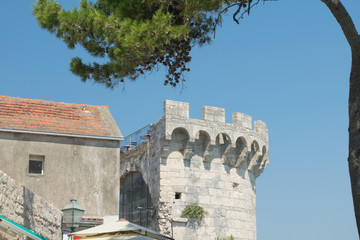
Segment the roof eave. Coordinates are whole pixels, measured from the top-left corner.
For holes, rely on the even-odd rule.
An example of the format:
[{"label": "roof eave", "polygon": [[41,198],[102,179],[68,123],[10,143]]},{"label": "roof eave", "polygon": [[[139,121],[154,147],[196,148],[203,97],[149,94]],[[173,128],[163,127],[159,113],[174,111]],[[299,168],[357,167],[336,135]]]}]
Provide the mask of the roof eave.
[{"label": "roof eave", "polygon": [[46,132],[40,131],[25,130],[13,129],[8,129],[0,128],[0,132],[22,133],[31,134],[43,135],[56,136],[68,137],[83,138],[94,139],[109,140],[120,141],[124,139],[123,137],[102,136],[90,135],[73,134],[67,133]]}]

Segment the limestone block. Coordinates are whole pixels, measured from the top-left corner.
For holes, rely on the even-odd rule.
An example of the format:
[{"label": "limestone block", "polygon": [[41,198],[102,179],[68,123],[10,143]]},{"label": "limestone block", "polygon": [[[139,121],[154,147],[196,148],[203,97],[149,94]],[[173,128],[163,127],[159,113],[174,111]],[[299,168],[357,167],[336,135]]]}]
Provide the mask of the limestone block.
[{"label": "limestone block", "polygon": [[168,117],[167,118],[171,117],[176,118],[189,118],[189,103],[167,100],[165,101],[164,102],[164,116]]},{"label": "limestone block", "polygon": [[223,202],[222,203],[222,199],[221,199],[216,196],[210,196],[210,202],[212,205],[216,205],[221,206]]},{"label": "limestone block", "polygon": [[234,114],[233,112],[233,124],[238,127],[248,129],[252,129],[252,117],[248,115],[239,112],[235,112]]},{"label": "limestone block", "polygon": [[182,196],[183,201],[187,203],[197,202],[199,201],[200,203],[200,200],[196,195],[192,194],[183,193]]},{"label": "limestone block", "polygon": [[208,106],[203,106],[202,109],[202,120],[208,121],[215,122],[225,123],[225,109],[223,108]]},{"label": "limestone block", "polygon": [[259,134],[260,136],[265,137],[267,138],[268,134],[267,128],[265,123],[262,121],[258,120],[254,122],[254,128],[255,132]]},{"label": "limestone block", "polygon": [[199,203],[202,205],[207,204],[211,204],[210,198],[212,198],[208,196],[204,196],[200,195],[199,198]]},{"label": "limestone block", "polygon": [[206,230],[206,234],[210,236],[215,236],[216,234],[217,227],[213,226],[215,227],[208,227]]},{"label": "limestone block", "polygon": [[208,191],[209,191],[209,195],[212,196],[217,196],[217,192],[215,191],[218,189],[213,188],[209,188]]},{"label": "limestone block", "polygon": [[226,198],[224,197],[221,199],[222,203],[223,206],[232,207],[234,204],[234,200],[230,198]]}]

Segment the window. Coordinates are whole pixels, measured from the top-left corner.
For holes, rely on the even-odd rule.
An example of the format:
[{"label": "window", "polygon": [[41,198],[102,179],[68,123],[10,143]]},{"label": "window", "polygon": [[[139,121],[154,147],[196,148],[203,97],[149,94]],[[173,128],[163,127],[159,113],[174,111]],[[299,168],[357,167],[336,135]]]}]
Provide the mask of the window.
[{"label": "window", "polygon": [[34,174],[43,175],[44,171],[44,161],[45,157],[44,156],[34,155],[29,155],[29,162],[28,173],[30,174]]},{"label": "window", "polygon": [[176,192],[175,195],[175,199],[181,199],[181,193],[180,192]]}]

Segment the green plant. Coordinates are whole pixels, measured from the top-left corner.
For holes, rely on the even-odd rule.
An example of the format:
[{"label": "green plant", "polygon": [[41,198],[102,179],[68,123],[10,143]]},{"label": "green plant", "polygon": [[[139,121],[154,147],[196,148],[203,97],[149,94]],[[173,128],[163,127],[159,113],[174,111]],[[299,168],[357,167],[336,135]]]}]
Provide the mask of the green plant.
[{"label": "green plant", "polygon": [[224,238],[216,237],[215,240],[234,240],[234,237],[231,235],[230,237]]},{"label": "green plant", "polygon": [[194,218],[200,220],[204,219],[203,218],[207,213],[204,209],[203,207],[199,206],[197,202],[195,202],[187,205],[182,212],[181,218]]},{"label": "green plant", "polygon": [[144,152],[140,152],[138,158],[138,160],[141,160],[144,156]]}]

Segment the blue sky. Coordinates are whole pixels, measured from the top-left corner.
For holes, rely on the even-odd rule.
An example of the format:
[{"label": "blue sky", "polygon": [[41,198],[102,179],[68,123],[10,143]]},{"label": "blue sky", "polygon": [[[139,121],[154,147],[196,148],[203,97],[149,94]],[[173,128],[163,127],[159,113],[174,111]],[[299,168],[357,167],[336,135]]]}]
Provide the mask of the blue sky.
[{"label": "blue sky", "polygon": [[[128,82],[113,91],[90,82],[83,83],[69,71],[69,60],[75,56],[88,57],[82,50],[69,50],[62,42],[46,31],[39,28],[31,13],[31,4],[35,1],[14,0],[3,2],[0,12],[1,39],[0,72],[0,95],[86,104],[108,105],[124,136],[150,123],[156,122],[162,115],[163,101],[167,99],[190,102],[190,118],[201,118],[201,106],[205,105],[225,108],[227,122],[231,122],[232,112],[242,112],[267,123],[269,131],[270,164],[257,181],[257,223],[259,240],[320,240],[357,239],[347,164],[348,126],[347,108],[348,94],[348,82],[351,62],[350,49],[336,21],[322,2],[306,0],[301,1],[287,0],[268,2],[253,9],[252,13],[238,25],[231,21],[231,16],[226,19],[211,45],[194,49],[192,53],[193,60],[190,64],[191,72],[186,75],[188,80],[183,89],[163,86],[164,72],[155,72],[135,82]],[[348,9],[356,25],[360,25],[360,1],[348,0],[344,4]],[[59,0],[67,9],[77,5],[77,0]]]}]

